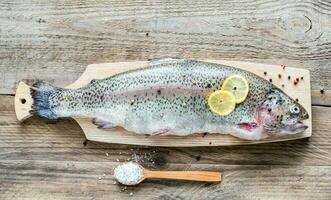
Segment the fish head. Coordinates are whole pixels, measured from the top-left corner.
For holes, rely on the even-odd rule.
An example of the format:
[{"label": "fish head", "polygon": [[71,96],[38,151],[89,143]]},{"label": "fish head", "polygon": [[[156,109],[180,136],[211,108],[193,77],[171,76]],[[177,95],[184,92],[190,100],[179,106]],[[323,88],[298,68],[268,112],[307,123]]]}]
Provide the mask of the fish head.
[{"label": "fish head", "polygon": [[263,102],[258,108],[258,121],[263,127],[267,134],[273,136],[279,136],[299,133],[303,131],[309,127],[302,123],[302,121],[309,118],[309,115],[305,108],[296,101],[277,88],[273,88],[267,93],[266,97]]}]

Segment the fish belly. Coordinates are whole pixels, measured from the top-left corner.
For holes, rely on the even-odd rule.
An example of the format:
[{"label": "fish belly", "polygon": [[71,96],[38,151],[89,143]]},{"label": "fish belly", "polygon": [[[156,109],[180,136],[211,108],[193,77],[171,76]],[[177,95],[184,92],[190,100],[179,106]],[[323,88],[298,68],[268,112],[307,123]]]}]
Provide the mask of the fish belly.
[{"label": "fish belly", "polygon": [[166,134],[183,135],[181,136],[192,134],[190,133],[205,132],[205,126],[210,127],[211,117],[206,104],[204,96],[178,96],[175,94],[164,94],[157,96],[155,94],[151,93],[143,96],[137,96],[128,101],[129,98],[124,97],[122,100],[119,100],[121,103],[115,105],[110,109],[112,114],[113,122],[116,123],[130,131],[146,134],[156,134],[162,132]]}]

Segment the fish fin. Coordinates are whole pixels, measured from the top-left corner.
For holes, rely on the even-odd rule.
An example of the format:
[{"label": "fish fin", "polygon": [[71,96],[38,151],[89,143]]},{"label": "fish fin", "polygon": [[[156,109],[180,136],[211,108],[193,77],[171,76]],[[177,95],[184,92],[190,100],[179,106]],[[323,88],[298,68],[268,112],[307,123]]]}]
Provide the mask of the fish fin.
[{"label": "fish fin", "polygon": [[150,64],[149,64],[150,66],[162,64],[168,63],[177,62],[181,60],[184,60],[176,57],[161,57],[163,58],[152,59],[150,60]]},{"label": "fish fin", "polygon": [[94,118],[92,121],[93,125],[94,124],[99,128],[108,129],[116,127],[114,126],[117,126],[112,123],[108,121],[98,118]]},{"label": "fish fin", "polygon": [[55,87],[43,82],[37,82],[32,85],[32,86],[30,90],[30,94],[31,94],[33,100],[32,111],[29,112],[32,114],[37,114],[37,115],[45,117],[49,119],[58,119],[59,117],[54,113],[50,107],[49,102],[49,97],[56,92],[62,91],[63,89]]},{"label": "fish fin", "polygon": [[150,136],[157,136],[166,135],[166,133],[167,133],[171,130],[167,128],[162,128],[157,131],[152,133]]},{"label": "fish fin", "polygon": [[258,126],[256,122],[242,122],[244,123],[239,123],[238,125],[241,129],[245,129],[245,130],[250,132],[254,130]]}]

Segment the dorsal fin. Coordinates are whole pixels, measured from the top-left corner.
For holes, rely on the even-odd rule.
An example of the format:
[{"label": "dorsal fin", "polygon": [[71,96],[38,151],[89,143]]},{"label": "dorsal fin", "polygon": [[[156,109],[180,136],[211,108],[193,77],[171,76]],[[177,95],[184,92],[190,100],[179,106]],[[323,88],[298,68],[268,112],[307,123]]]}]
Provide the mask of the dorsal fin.
[{"label": "dorsal fin", "polygon": [[162,64],[176,62],[183,60],[184,60],[184,59],[173,57],[161,57],[163,58],[151,59],[150,62],[150,66]]}]

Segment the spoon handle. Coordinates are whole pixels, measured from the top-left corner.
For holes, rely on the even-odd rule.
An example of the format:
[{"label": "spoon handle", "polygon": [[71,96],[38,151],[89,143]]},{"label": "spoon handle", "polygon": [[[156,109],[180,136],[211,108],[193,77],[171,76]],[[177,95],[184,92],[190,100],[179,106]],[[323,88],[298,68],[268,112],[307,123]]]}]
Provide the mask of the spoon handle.
[{"label": "spoon handle", "polygon": [[219,172],[199,171],[154,171],[144,170],[144,174],[145,178],[154,178],[167,179],[186,180],[196,181],[215,182],[220,182],[222,178],[222,174]]}]

